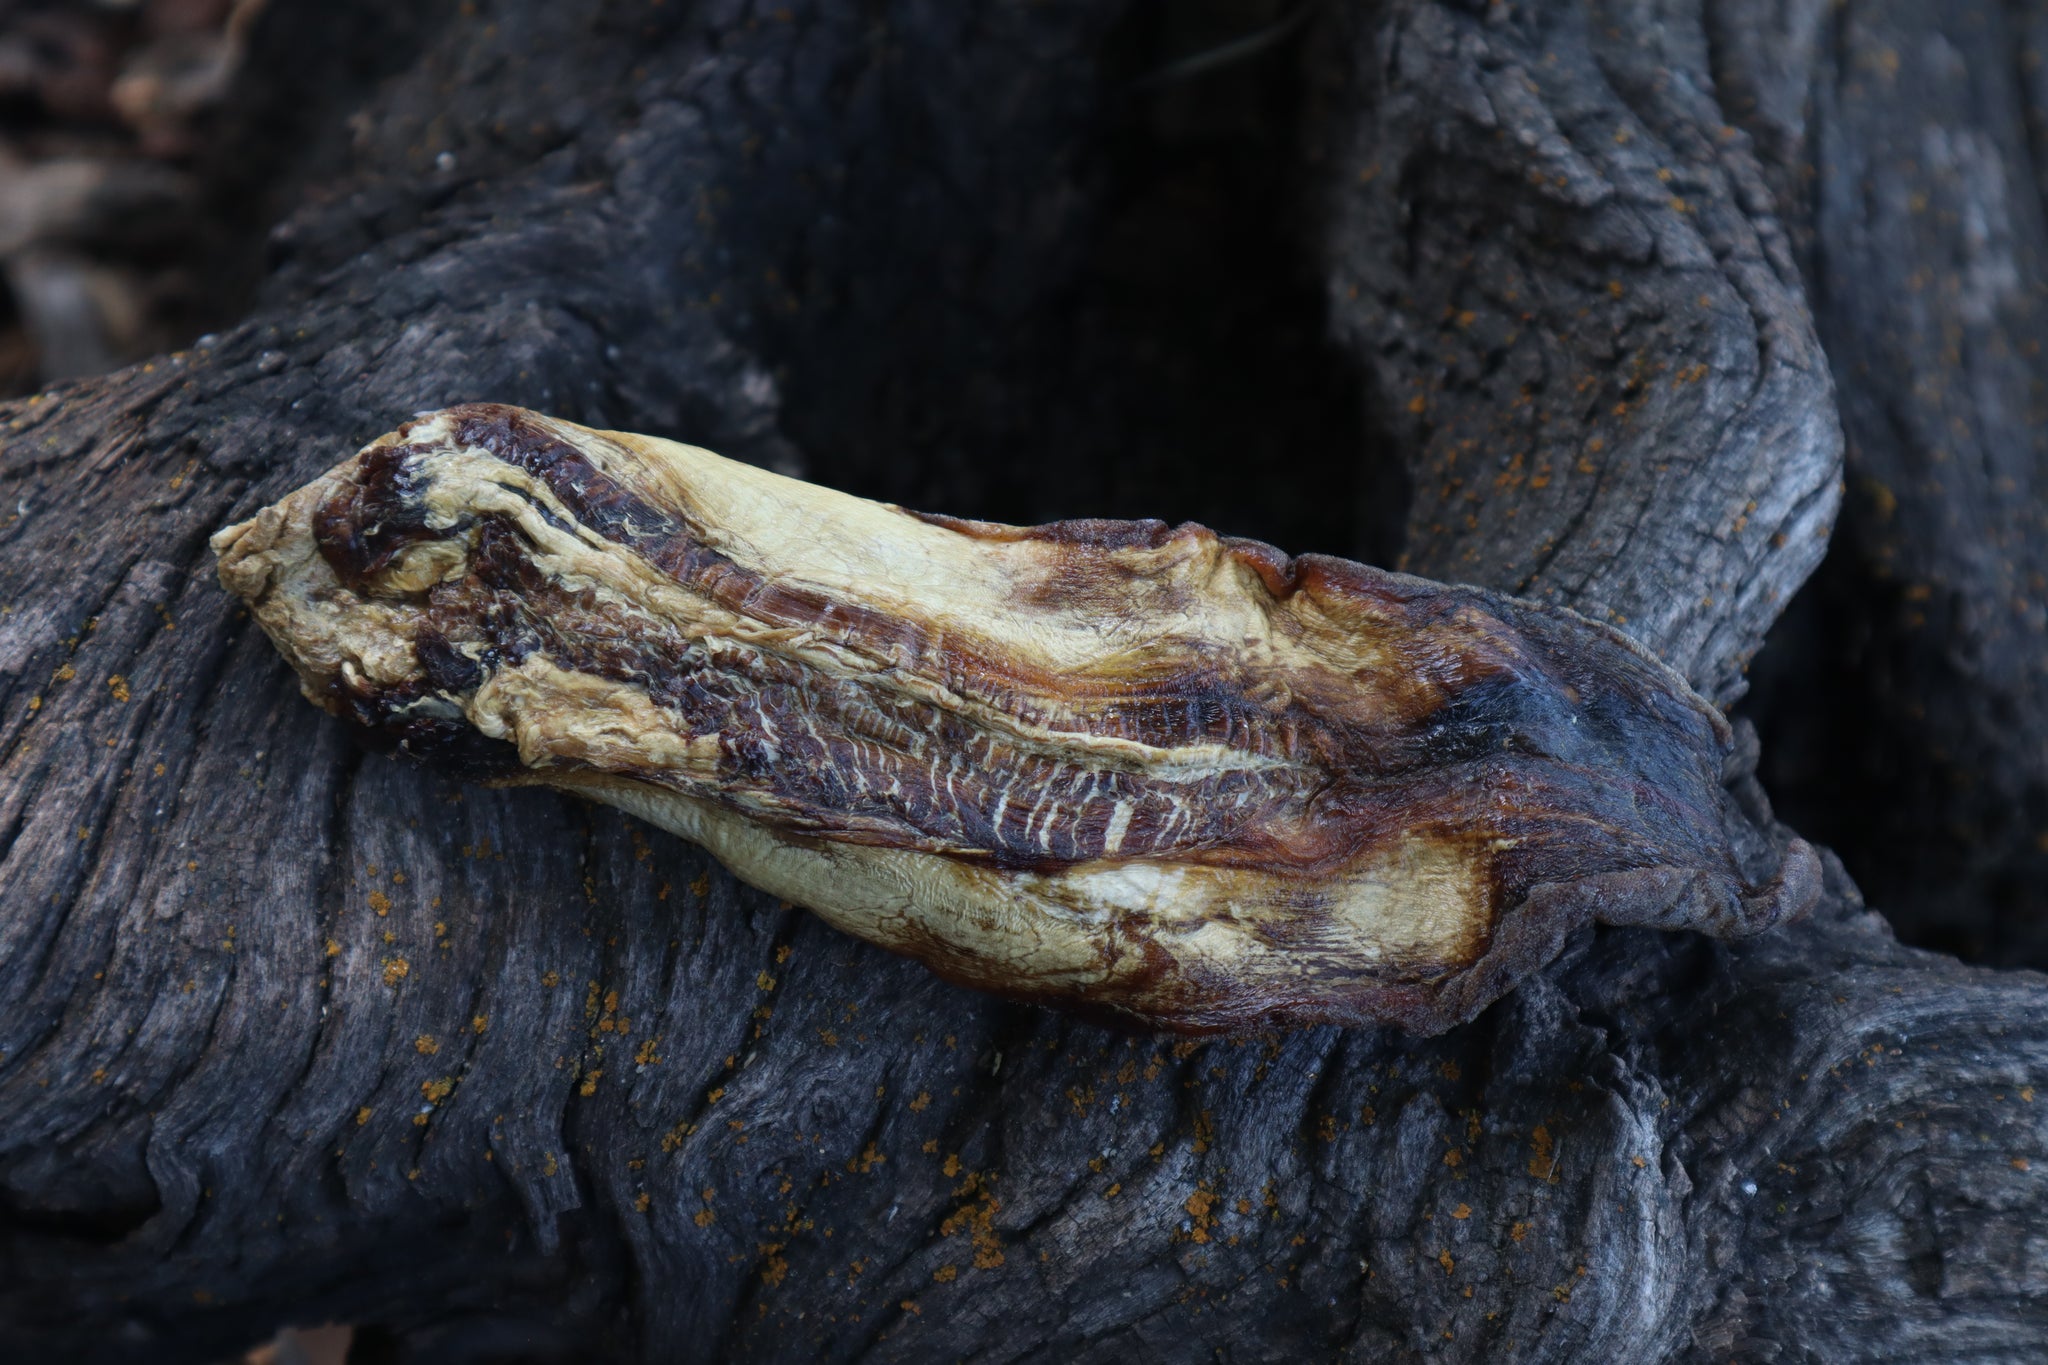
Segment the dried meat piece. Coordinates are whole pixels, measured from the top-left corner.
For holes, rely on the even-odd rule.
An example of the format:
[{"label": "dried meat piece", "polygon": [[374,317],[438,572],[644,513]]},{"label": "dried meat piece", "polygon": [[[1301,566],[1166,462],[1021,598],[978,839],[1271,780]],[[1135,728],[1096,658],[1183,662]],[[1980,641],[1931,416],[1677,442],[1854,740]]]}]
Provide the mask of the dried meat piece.
[{"label": "dried meat piece", "polygon": [[215,541],[222,576],[297,670],[310,699],[415,753],[497,781],[545,783],[610,803],[707,847],[742,878],[971,987],[1196,1033],[1309,1022],[1390,1023],[1430,1032],[1466,1019],[1556,955],[1565,934],[1592,921],[1747,935],[1807,908],[1820,884],[1814,852],[1796,840],[1767,884],[1745,883],[1721,821],[1730,733],[1721,715],[1636,644],[1570,612],[1159,522],[1076,521],[1022,528],[917,514],[782,477],[665,440],[586,429],[514,408],[472,404],[419,418]]}]

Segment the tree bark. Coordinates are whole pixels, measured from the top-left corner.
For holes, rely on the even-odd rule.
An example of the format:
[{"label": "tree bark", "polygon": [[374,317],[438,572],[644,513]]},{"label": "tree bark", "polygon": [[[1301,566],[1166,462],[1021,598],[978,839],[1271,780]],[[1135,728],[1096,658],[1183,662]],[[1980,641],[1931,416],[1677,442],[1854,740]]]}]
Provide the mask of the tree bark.
[{"label": "tree bark", "polygon": [[1862,878],[1886,889],[1887,909],[1909,937],[2001,965],[2048,965],[2048,546],[2041,507],[2048,458],[2041,294],[2048,281],[2048,217],[2041,197],[2043,17],[2037,5],[1857,3],[1843,8],[1731,6],[1719,23],[1734,118],[1755,133],[1789,204],[1817,325],[1841,382],[1850,493],[1828,567],[1781,633],[1780,662],[1767,665],[1770,778],[1802,830],[1837,843]]},{"label": "tree bark", "polygon": [[[1742,45],[1739,6],[1335,7],[1225,71],[1144,85],[1177,54],[1283,14],[1219,4],[1212,32],[1167,6],[506,4],[385,18],[405,53],[307,77],[327,22],[309,4],[272,6],[239,108],[274,108],[280,78],[307,91],[309,148],[249,319],[183,353],[8,407],[0,476],[0,1334],[25,1357],[212,1359],[292,1321],[369,1323],[391,1359],[1044,1358],[1838,1359],[2039,1354],[2048,984],[1900,946],[1836,862],[1810,920],[1739,946],[1637,931],[1593,933],[1475,1023],[1436,1039],[1329,1029],[1201,1044],[1107,1031],[962,992],[734,882],[701,853],[613,813],[534,791],[467,790],[352,746],[215,584],[205,539],[417,410],[485,399],[692,441],[862,493],[965,516],[1193,515],[1294,548],[1355,549],[1614,618],[1720,701],[1821,552],[1837,498],[1842,433],[1822,347],[1858,335],[1846,303],[1812,310],[1790,97],[1821,65],[1820,42]],[[1728,776],[1734,832],[1759,864],[1786,840],[1755,779],[1753,745]],[[1878,392],[1832,350],[1850,428]]]}]

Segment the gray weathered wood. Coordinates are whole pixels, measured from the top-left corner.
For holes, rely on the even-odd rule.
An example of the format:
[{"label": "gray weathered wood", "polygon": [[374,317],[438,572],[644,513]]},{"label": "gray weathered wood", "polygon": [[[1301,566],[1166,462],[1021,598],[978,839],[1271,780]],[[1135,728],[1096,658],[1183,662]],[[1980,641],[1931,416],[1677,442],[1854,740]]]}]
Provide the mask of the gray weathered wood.
[{"label": "gray weathered wood", "polygon": [[[508,3],[438,14],[382,82],[315,84],[336,120],[369,87],[355,147],[313,157],[309,200],[270,240],[278,263],[250,320],[189,351],[4,410],[0,536],[0,1342],[23,1357],[210,1359],[291,1320],[376,1323],[398,1359],[853,1358],[2029,1359],[2040,1354],[2048,984],[1900,947],[1837,867],[1811,921],[1736,947],[1641,932],[1583,935],[1555,967],[1468,1027],[1432,1041],[1327,1030],[1201,1046],[1113,1033],[962,993],[737,885],[694,850],[612,814],[542,793],[465,790],[350,745],[214,584],[204,537],[420,408],[485,397],[687,439],[940,511],[1008,516],[1201,511],[1235,531],[1373,539],[1385,451],[1417,471],[1410,563],[1607,610],[1721,694],[1812,563],[1833,487],[1836,425],[1807,310],[1744,132],[1723,136],[1703,19],[1691,8],[1392,6],[1319,21],[1271,58],[1142,97],[1128,87],[1189,35],[1095,6],[556,6]],[[1234,260],[1262,287],[1216,286],[1233,329],[1187,335],[1205,263]],[[1206,219],[1174,208],[1257,165],[1268,201]],[[1550,431],[1609,433],[1593,469],[1534,489],[1537,462],[1590,442]],[[1325,208],[1336,354],[1291,271],[1317,269]],[[1739,771],[1737,831],[1758,855],[1783,834]],[[298,53],[313,6],[277,4],[262,41]],[[1539,301],[1527,340],[1508,343],[1507,288]],[[1190,225],[1231,221],[1258,250],[1231,255]],[[1637,182],[1668,154],[1683,212]],[[1295,98],[1293,59],[1319,73],[1314,99]]]},{"label": "gray weathered wood", "polygon": [[1771,149],[1772,176],[1790,202],[1818,328],[1841,384],[1849,494],[1829,565],[1781,636],[1782,665],[1767,665],[1772,775],[1807,833],[1836,841],[1859,874],[1885,887],[1888,911],[1910,936],[2002,964],[2048,964],[2048,576],[2042,493],[2048,473],[2047,226],[2041,183],[2044,18],[2038,5],[1865,3],[1828,7],[1730,5],[1719,18],[1733,117]]}]

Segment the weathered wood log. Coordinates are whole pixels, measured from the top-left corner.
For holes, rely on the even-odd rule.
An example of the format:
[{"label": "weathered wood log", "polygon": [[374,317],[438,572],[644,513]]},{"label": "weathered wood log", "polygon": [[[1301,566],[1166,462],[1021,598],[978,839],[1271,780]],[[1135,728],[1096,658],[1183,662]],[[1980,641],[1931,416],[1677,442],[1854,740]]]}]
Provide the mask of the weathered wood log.
[{"label": "weathered wood log", "polygon": [[1910,938],[2004,965],[2048,966],[2048,579],[2048,530],[2041,493],[2048,476],[2048,324],[2039,301],[2048,281],[2048,232],[2038,158],[2048,91],[2040,72],[2044,17],[2036,6],[1870,3],[1843,8],[1730,6],[1714,21],[1732,120],[1755,132],[1791,222],[1820,333],[1841,383],[1849,494],[1827,567],[1786,628],[1757,713],[1768,731],[1769,775],[1803,829],[1837,843],[1859,876],[1884,887],[1887,912]]},{"label": "weathered wood log", "polygon": [[[1309,388],[1194,385],[1209,421],[1150,437],[1169,375],[1234,374],[1241,337],[1146,330],[1117,290],[1154,263],[1100,248],[1120,225],[1175,223],[1199,247],[1189,215],[1119,206],[1140,145],[1192,153],[1232,107],[1274,134],[1257,159],[1298,173],[1296,206],[1348,196],[1333,265],[1340,334],[1367,359],[1386,444],[1419,472],[1408,559],[1616,615],[1704,690],[1730,695],[1743,658],[1810,566],[1836,460],[1826,381],[1741,133],[1723,135],[1699,12],[1399,5],[1300,42],[1344,57],[1295,130],[1272,123],[1292,72],[1253,61],[1134,115],[1118,83],[1171,56],[1099,6],[705,9],[505,5],[428,24],[415,60],[377,90],[351,163],[275,238],[285,259],[250,319],[195,350],[8,409],[0,469],[0,1293],[0,1340],[20,1355],[205,1360],[291,1320],[372,1322],[399,1358],[765,1357],[1687,1359],[2038,1355],[2048,985],[1899,947],[1834,863],[1812,919],[1737,946],[1632,930],[1581,933],[1558,963],[1470,1024],[1433,1039],[1329,1028],[1207,1046],[1111,1032],[965,993],[736,884],[684,843],[552,794],[468,789],[352,747],[213,581],[206,537],[318,474],[409,411],[486,398],[678,437],[895,500],[1014,520],[1151,511],[1224,524],[1241,499],[1292,549],[1377,478],[1307,297],[1271,290]],[[1642,209],[1652,249],[1616,226],[1623,290],[1668,300],[1613,342],[1642,391],[1604,393],[1611,273],[1581,208],[1542,200],[1530,174],[1616,182],[1617,100],[1674,156],[1709,249]],[[1626,401],[1645,421],[1601,433],[1616,462],[1553,509],[1511,466],[1437,493],[1457,442],[1531,405],[1560,428]],[[1544,302],[1544,379],[1495,380],[1492,348],[1418,345],[1466,275]],[[1752,872],[1785,846],[1741,749],[1727,773],[1726,837]],[[1472,381],[1408,412],[1431,354]],[[256,39],[289,49],[311,7],[283,4]],[[1546,539],[1573,548],[1571,576],[1531,571]],[[1131,505],[1131,469],[1179,505]],[[1154,351],[1089,371],[1139,335]]]},{"label": "weathered wood log", "polygon": [[1376,375],[1385,421],[1408,458],[1413,486],[1404,567],[1434,577],[1469,579],[1576,606],[1650,641],[1706,694],[1726,702],[1743,693],[1742,670],[1793,591],[1819,561],[1839,498],[1840,433],[1827,371],[1774,208],[1748,141],[1715,106],[1697,9],[1626,19],[1595,6],[1525,5],[1479,18],[1451,5],[1403,4],[1373,14],[1347,39],[1332,101],[1357,112],[1330,125],[1332,290],[1335,327]]}]

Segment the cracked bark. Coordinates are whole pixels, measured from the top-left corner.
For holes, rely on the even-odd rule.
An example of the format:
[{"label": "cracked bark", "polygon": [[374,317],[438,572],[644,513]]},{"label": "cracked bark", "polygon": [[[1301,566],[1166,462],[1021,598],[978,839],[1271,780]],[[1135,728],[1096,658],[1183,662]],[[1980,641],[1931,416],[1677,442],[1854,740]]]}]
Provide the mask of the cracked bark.
[{"label": "cracked bark", "polygon": [[[1163,7],[601,7],[505,5],[419,19],[407,56],[304,85],[355,143],[319,142],[250,318],[190,351],[10,408],[0,480],[0,1092],[0,1337],[18,1354],[208,1360],[291,1320],[373,1322],[396,1359],[995,1357],[1693,1359],[2039,1353],[2039,1081],[2048,1052],[2044,983],[1901,947],[1836,864],[1810,921],[1739,946],[1635,931],[1582,934],[1559,963],[1471,1024],[1437,1039],[1330,1029],[1200,1046],[1110,1032],[961,992],[738,885],[695,850],[613,814],[540,792],[462,789],[350,746],[214,584],[204,539],[418,409],[483,398],[692,441],[862,493],[962,515],[1191,515],[1295,549],[1352,550],[1609,614],[1722,700],[1823,547],[1840,460],[1828,300],[1810,321],[1791,134],[1737,108],[1740,13],[1676,4],[1470,8],[1412,3],[1319,18],[1292,44],[1213,76],[1133,94],[1133,81],[1204,37]],[[276,5],[251,72],[303,73],[312,7]],[[1744,764],[1730,774],[1741,846],[1759,860],[1785,838]],[[1778,111],[1821,60],[1773,45]],[[1888,391],[1834,358],[1848,420]],[[1275,16],[1255,6],[1212,13],[1222,35]]]}]

